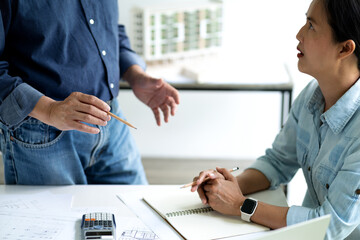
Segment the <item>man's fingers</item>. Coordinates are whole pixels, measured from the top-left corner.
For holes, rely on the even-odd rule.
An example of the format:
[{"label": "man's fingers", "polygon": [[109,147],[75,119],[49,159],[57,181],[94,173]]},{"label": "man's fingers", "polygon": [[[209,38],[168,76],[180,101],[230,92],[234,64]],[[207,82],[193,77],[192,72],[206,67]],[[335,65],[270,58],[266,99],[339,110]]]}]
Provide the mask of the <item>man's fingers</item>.
[{"label": "man's fingers", "polygon": [[156,107],[154,108],[152,108],[153,114],[154,114],[157,125],[159,126],[161,125],[161,121],[159,109]]},{"label": "man's fingers", "polygon": [[80,102],[95,106],[103,111],[107,112],[110,111],[110,106],[106,103],[95,96],[82,93],[78,92],[75,92],[70,95],[71,96],[77,98]]},{"label": "man's fingers", "polygon": [[78,112],[73,115],[73,120],[87,123],[95,125],[105,126],[107,125],[107,121],[101,119],[92,115],[85,113]]},{"label": "man's fingers", "polygon": [[167,124],[169,117],[169,109],[167,105],[166,104],[162,104],[160,107],[161,111],[162,110],[164,116],[164,120]]},{"label": "man's fingers", "polygon": [[92,127],[83,123],[75,121],[71,124],[71,126],[73,130],[77,130],[83,132],[93,134],[98,134],[100,131],[101,130],[95,127]]},{"label": "man's fingers", "polygon": [[[87,114],[90,118],[90,115],[99,119],[103,121],[108,121],[111,119],[107,112],[104,111],[93,105],[88,104],[84,103],[78,103],[80,104],[76,107],[76,111]],[[86,122],[90,123],[91,122],[85,121]],[[98,125],[102,125],[104,124],[100,124]],[[95,122],[94,124],[96,124]]]},{"label": "man's fingers", "polygon": [[166,103],[170,108],[171,112],[171,115],[174,116],[176,111],[177,105],[178,104],[176,104],[174,99],[170,97],[168,97]]},{"label": "man's fingers", "polygon": [[179,93],[175,88],[170,85],[171,84],[165,83],[169,85],[168,88],[169,90],[170,88],[171,93],[169,94],[174,100],[176,104],[180,104],[180,98]]}]

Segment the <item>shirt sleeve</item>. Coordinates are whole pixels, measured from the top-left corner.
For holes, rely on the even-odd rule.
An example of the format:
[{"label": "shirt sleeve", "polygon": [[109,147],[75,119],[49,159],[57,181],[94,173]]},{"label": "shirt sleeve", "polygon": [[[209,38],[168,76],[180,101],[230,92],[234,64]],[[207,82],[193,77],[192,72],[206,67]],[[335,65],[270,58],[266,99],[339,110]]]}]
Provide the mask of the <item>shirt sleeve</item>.
[{"label": "shirt sleeve", "polygon": [[124,25],[118,25],[119,38],[120,64],[119,62],[120,68],[120,74],[121,78],[123,75],[127,70],[127,69],[133,65],[139,65],[145,72],[146,66],[144,60],[131,49],[130,42],[127,35],[126,34]]},{"label": "shirt sleeve", "polygon": [[0,4],[0,121],[10,127],[18,124],[27,117],[43,94],[22,81],[20,77],[9,75],[9,64],[6,60],[6,39],[11,17],[11,1],[4,0]]},{"label": "shirt sleeve", "polygon": [[359,145],[357,151],[348,156],[341,170],[337,174],[334,180],[331,184],[324,202],[318,207],[313,209],[299,206],[291,206],[287,214],[287,226],[329,214],[331,214],[331,219],[326,236],[327,239],[343,239],[353,232],[354,229],[359,226],[360,222],[360,174],[360,163],[358,159],[360,158],[360,148]]}]

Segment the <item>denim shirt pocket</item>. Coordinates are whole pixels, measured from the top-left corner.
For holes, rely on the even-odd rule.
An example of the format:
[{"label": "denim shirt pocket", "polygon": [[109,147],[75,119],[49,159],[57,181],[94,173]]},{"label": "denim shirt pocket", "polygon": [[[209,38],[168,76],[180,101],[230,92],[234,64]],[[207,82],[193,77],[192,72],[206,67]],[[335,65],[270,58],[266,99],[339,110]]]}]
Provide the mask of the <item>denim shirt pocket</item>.
[{"label": "denim shirt pocket", "polygon": [[315,171],[314,175],[314,179],[313,181],[314,187],[320,202],[321,203],[325,200],[325,196],[328,194],[328,190],[330,187],[336,176],[336,172],[331,168],[323,164],[321,164]]},{"label": "denim shirt pocket", "polygon": [[31,117],[26,120],[18,127],[10,132],[10,140],[24,147],[31,148],[41,148],[50,146],[57,142],[62,136],[64,132],[56,128],[46,124],[34,118]]}]

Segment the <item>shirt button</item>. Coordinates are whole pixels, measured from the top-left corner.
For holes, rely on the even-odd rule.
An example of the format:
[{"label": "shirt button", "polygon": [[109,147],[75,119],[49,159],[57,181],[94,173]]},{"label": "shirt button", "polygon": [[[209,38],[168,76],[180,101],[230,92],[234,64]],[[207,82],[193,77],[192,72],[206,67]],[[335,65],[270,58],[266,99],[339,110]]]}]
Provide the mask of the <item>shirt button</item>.
[{"label": "shirt button", "polygon": [[329,184],[326,184],[326,189],[329,189]]},{"label": "shirt button", "polygon": [[112,82],[110,85],[110,88],[114,88],[114,84]]},{"label": "shirt button", "polygon": [[92,26],[93,25],[95,21],[92,19],[90,19],[89,22]]},{"label": "shirt button", "polygon": [[357,189],[355,192],[355,194],[360,195],[360,189]]},{"label": "shirt button", "polygon": [[311,167],[308,167],[308,171],[311,171]]},{"label": "shirt button", "polygon": [[103,57],[104,56],[106,55],[106,51],[104,49],[102,52]]}]

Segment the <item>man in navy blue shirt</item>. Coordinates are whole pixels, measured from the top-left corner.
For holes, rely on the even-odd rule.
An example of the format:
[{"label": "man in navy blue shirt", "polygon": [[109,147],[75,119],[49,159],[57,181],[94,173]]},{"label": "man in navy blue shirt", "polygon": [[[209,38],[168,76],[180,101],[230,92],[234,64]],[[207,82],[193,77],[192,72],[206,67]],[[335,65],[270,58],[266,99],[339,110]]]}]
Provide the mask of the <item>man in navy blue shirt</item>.
[{"label": "man in navy blue shirt", "polygon": [[145,64],[131,49],[124,27],[118,24],[118,11],[117,0],[1,0],[0,5],[0,142],[5,171],[5,183],[10,184],[85,184],[89,183],[146,184],[147,182],[138,151],[127,126],[117,120],[110,121],[108,110],[124,118],[117,101],[120,78],[128,81],[136,96],[153,110],[158,126],[160,122],[160,109],[167,123],[170,114],[174,115],[179,99],[178,91],[161,79],[152,78],[144,72]]}]

